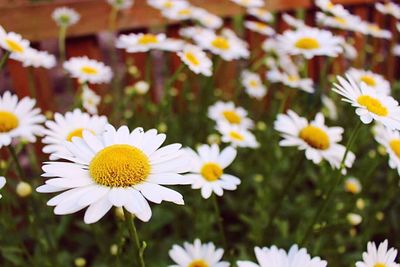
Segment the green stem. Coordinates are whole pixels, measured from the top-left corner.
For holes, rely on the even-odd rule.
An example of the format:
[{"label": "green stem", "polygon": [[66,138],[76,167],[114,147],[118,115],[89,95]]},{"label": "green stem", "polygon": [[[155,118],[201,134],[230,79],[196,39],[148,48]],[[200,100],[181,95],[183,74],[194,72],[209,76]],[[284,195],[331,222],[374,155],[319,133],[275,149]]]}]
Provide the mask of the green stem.
[{"label": "green stem", "polygon": [[362,124],[360,120],[350,137],[346,145],[346,149],[342,159],[339,167],[336,172],[337,172],[337,176],[335,180],[332,180],[332,182],[328,192],[327,192],[325,200],[323,200],[319,206],[317,211],[314,216],[311,222],[308,226],[302,239],[300,243],[301,246],[305,245],[309,238],[312,233],[313,228],[323,214],[326,208],[329,204],[332,198],[334,192],[337,187],[341,182],[343,176],[342,171],[345,166],[345,162],[348,154],[358,134]]},{"label": "green stem", "polygon": [[148,53],[147,51],[147,54],[145,64],[145,79],[148,84],[151,85],[151,70],[152,58],[150,50]]},{"label": "green stem", "polygon": [[263,67],[263,65],[265,61],[268,57],[268,55],[264,55],[266,56],[263,56],[253,63],[252,68],[251,66],[252,71],[257,71],[262,65]]},{"label": "green stem", "polygon": [[60,59],[61,63],[65,61],[66,57],[65,43],[67,27],[65,26],[61,26],[59,30],[58,42],[59,46],[59,51]]},{"label": "green stem", "polygon": [[114,32],[116,29],[116,25],[117,19],[118,9],[114,7],[112,7],[112,9],[110,13],[109,20],[109,28],[111,32]]},{"label": "green stem", "polygon": [[278,114],[281,113],[283,113],[285,111],[285,107],[287,102],[289,98],[290,90],[291,90],[290,88],[286,86],[284,92],[284,96],[281,102],[279,107]]},{"label": "green stem", "polygon": [[17,154],[15,149],[11,144],[10,146],[9,144],[8,149],[13,160],[15,164],[16,170],[18,177],[16,177],[20,180],[22,180],[26,177],[25,176],[24,172],[19,162]]},{"label": "green stem", "polygon": [[143,256],[145,245],[141,246],[140,241],[137,230],[134,223],[134,217],[131,213],[126,210],[124,210],[125,221],[126,221],[130,236],[135,245],[138,258],[138,262],[140,267],[145,267],[145,264]]},{"label": "green stem", "polygon": [[164,88],[164,95],[163,97],[164,101],[164,105],[169,107],[170,109],[172,106],[172,101],[171,90],[172,86],[175,82],[179,76],[180,73],[184,70],[185,66],[185,64],[181,64],[172,76],[166,83],[165,87]]},{"label": "green stem", "polygon": [[213,207],[217,220],[221,240],[224,248],[227,249],[227,245],[225,233],[223,223],[223,218],[222,218],[219,206],[217,199],[217,198],[214,193],[212,196]]},{"label": "green stem", "polygon": [[0,61],[0,71],[4,68],[5,64],[7,61],[10,55],[10,52],[9,51],[5,51]]},{"label": "green stem", "polygon": [[32,98],[36,98],[37,96],[36,84],[34,75],[34,71],[33,67],[29,67],[28,70],[28,85],[30,94]]}]

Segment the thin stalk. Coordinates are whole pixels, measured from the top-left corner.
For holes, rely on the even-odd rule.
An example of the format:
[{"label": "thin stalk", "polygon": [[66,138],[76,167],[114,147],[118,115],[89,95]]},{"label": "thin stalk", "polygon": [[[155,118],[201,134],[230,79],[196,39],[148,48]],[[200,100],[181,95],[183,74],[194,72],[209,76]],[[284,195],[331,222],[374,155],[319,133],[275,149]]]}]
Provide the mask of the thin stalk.
[{"label": "thin stalk", "polygon": [[28,72],[28,85],[30,94],[32,98],[36,98],[37,96],[36,84],[34,76],[34,71],[33,67],[28,67],[27,74]]},{"label": "thin stalk", "polygon": [[114,7],[113,6],[109,16],[109,28],[111,32],[114,32],[116,30],[116,26],[118,11],[118,9]]},{"label": "thin stalk", "polygon": [[17,176],[19,177],[17,177],[20,181],[23,180],[24,177],[25,179],[25,175],[23,170],[19,162],[17,154],[15,149],[11,144],[10,146],[9,144],[8,149],[13,160],[16,168]]},{"label": "thin stalk", "polygon": [[166,83],[166,84],[164,88],[164,95],[163,97],[164,101],[164,105],[167,106],[172,107],[171,90],[172,86],[175,82],[179,76],[180,73],[184,70],[185,66],[185,64],[181,64],[172,76]]},{"label": "thin stalk", "polygon": [[268,57],[268,55],[267,55],[260,57],[258,60],[253,63],[252,68],[251,66],[252,71],[257,71],[262,65],[263,67],[263,65],[265,61]]},{"label": "thin stalk", "polygon": [[345,161],[350,150],[358,134],[362,124],[360,120],[350,137],[346,145],[346,149],[342,159],[340,163],[340,167],[337,170],[337,177],[333,180],[328,192],[327,192],[325,200],[323,200],[319,206],[317,211],[314,216],[311,222],[308,226],[302,239],[300,243],[301,246],[305,245],[307,241],[308,241],[314,226],[323,214],[326,208],[329,204],[332,198],[334,192],[338,185],[341,183],[343,175],[342,176],[342,171],[345,166]]},{"label": "thin stalk", "polygon": [[125,210],[124,211],[125,220],[127,224],[127,225],[130,235],[131,238],[136,247],[137,259],[140,267],[145,267],[145,264],[143,255],[145,247],[146,246],[141,246],[140,241],[136,227],[134,223],[134,216],[129,212]]},{"label": "thin stalk", "polygon": [[285,111],[285,107],[287,102],[289,98],[290,90],[292,90],[288,87],[285,87],[284,94],[284,96],[281,102],[279,107],[278,114],[281,113],[283,113]]},{"label": "thin stalk", "polygon": [[222,218],[218,202],[216,197],[214,193],[212,196],[213,207],[217,220],[221,240],[224,248],[227,249],[227,245],[225,233],[223,223],[223,218]]},{"label": "thin stalk", "polygon": [[4,68],[5,64],[7,61],[10,55],[10,52],[9,51],[5,51],[0,61],[0,71]]},{"label": "thin stalk", "polygon": [[61,63],[65,61],[66,57],[65,43],[67,28],[66,26],[61,26],[59,30],[58,43],[59,47],[59,51],[60,59]]}]

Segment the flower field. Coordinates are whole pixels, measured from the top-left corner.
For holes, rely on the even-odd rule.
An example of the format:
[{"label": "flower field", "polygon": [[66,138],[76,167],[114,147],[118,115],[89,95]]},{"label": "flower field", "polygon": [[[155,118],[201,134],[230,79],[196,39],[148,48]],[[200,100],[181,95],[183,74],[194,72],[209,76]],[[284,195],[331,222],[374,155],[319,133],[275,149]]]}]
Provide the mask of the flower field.
[{"label": "flower field", "polygon": [[[38,16],[38,23],[20,28],[30,30],[17,33],[7,28],[20,26],[0,24],[0,267],[128,267],[228,267],[324,267],[328,266],[399,267],[397,249],[400,245],[399,211],[400,137],[399,75],[396,57],[400,56],[400,6],[394,2],[363,1],[372,16],[363,16],[352,1],[317,0],[299,9],[272,10],[263,0],[221,0],[201,6],[187,0],[107,0],[96,3],[106,11],[107,26],[101,28],[99,48],[82,53],[94,40],[76,30],[93,27],[84,7],[92,0],[82,0],[82,4],[34,3],[30,15]],[[138,14],[144,18],[155,11],[159,16],[144,31],[130,26],[129,14],[138,10],[152,10]],[[48,32],[32,32],[32,28],[43,23],[36,8],[47,10],[52,6]],[[47,39],[51,34],[57,28],[57,38]],[[106,55],[102,61],[94,50]],[[39,45],[45,38],[48,45]]]}]

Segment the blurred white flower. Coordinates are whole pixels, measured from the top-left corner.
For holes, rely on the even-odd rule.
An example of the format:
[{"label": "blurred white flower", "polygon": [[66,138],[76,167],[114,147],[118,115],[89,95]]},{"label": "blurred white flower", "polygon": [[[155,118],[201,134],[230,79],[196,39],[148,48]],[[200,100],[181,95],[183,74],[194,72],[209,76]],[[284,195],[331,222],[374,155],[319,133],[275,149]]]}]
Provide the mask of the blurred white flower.
[{"label": "blurred white flower", "polygon": [[364,70],[352,68],[351,68],[344,74],[351,76],[356,82],[360,83],[362,82],[368,86],[374,89],[378,92],[383,94],[390,95],[391,91],[390,84],[388,80],[387,80],[381,75],[368,70]]},{"label": "blurred white flower", "polygon": [[181,59],[189,68],[191,70],[195,73],[198,74],[200,73],[206,76],[211,76],[212,74],[212,63],[211,59],[209,59],[206,53],[199,47],[194,45],[188,44],[183,47],[183,50],[177,53],[178,55]]},{"label": "blurred white flower", "polygon": [[253,16],[260,20],[265,22],[269,22],[273,21],[273,16],[267,9],[263,8],[251,7],[252,8],[248,8],[247,11],[248,14]]},{"label": "blurred white flower", "polygon": [[133,6],[134,2],[133,0],[106,0],[108,4],[109,4],[114,7],[114,8],[118,10],[127,9],[131,8]]},{"label": "blurred white flower", "polygon": [[271,27],[264,23],[255,21],[245,21],[244,24],[246,28],[250,30],[266,36],[271,36],[275,34],[275,30]]},{"label": "blurred white flower", "polygon": [[30,47],[30,42],[22,37],[22,36],[16,33],[12,32],[6,32],[0,25],[0,48],[2,48],[7,51],[11,53],[10,57],[16,60],[21,60],[20,56]]},{"label": "blurred white flower", "polygon": [[375,6],[376,10],[377,10],[383,14],[389,14],[396,18],[396,19],[400,20],[400,6],[392,2],[388,2],[384,4],[382,3],[376,3]]},{"label": "blurred white flower", "polygon": [[333,120],[337,120],[338,118],[338,112],[336,106],[336,105],[332,99],[324,95],[322,95],[321,100],[324,107],[327,111],[329,119]]},{"label": "blurred white flower", "polygon": [[266,94],[267,90],[262,81],[259,74],[246,70],[242,72],[241,77],[241,82],[242,84],[245,88],[247,94],[251,97],[255,98],[259,100],[263,98]]},{"label": "blurred white flower", "polygon": [[361,192],[362,188],[362,186],[360,182],[357,178],[353,177],[350,177],[346,179],[344,185],[345,191],[353,194],[357,194]]},{"label": "blurred white flower", "polygon": [[52,55],[45,51],[39,51],[33,48],[28,48],[21,54],[19,54],[14,57],[21,61],[24,67],[32,67],[37,68],[42,67],[48,69],[55,67],[56,63],[56,59],[54,55]]},{"label": "blurred white flower", "polygon": [[85,56],[83,57],[75,57],[71,58],[63,64],[64,69],[70,74],[72,78],[77,78],[80,83],[86,83],[86,82],[95,84],[108,83],[111,81],[113,74],[111,68],[107,66],[102,62],[96,60],[90,59]]},{"label": "blurred white flower", "polygon": [[266,3],[262,0],[230,0],[233,2],[237,4],[246,8],[259,7],[263,7],[265,4]]},{"label": "blurred white flower", "polygon": [[88,85],[85,85],[83,88],[81,97],[83,105],[83,106],[88,112],[89,113],[93,115],[98,113],[98,108],[97,108],[100,103],[101,99],[101,97],[94,92],[94,91],[90,89]]},{"label": "blurred white flower", "polygon": [[79,13],[77,13],[74,9],[67,7],[59,7],[54,10],[52,14],[52,19],[56,22],[58,26],[63,27],[67,27],[71,26],[75,24],[79,21],[80,17]]},{"label": "blurred white flower", "polygon": [[148,83],[145,81],[139,81],[134,84],[135,92],[139,94],[140,95],[144,95],[149,91],[150,87],[149,83]]},{"label": "blurred white flower", "polygon": [[127,35],[123,34],[119,36],[116,42],[116,47],[121,49],[125,49],[128,53],[132,53],[145,52],[155,49],[155,50],[178,51],[182,49],[184,42],[178,39],[166,38],[165,34],[138,33],[138,34],[132,33]]},{"label": "blurred white flower", "polygon": [[346,217],[348,221],[351,225],[355,226],[359,225],[362,221],[362,216],[358,214],[354,213],[348,213]]},{"label": "blurred white flower", "polygon": [[274,69],[267,71],[266,76],[267,80],[273,83],[279,82],[291,88],[294,88],[302,90],[308,93],[314,93],[315,89],[314,88],[314,83],[312,79],[308,78],[303,78],[298,75],[298,73],[289,74],[278,70],[279,69]]}]

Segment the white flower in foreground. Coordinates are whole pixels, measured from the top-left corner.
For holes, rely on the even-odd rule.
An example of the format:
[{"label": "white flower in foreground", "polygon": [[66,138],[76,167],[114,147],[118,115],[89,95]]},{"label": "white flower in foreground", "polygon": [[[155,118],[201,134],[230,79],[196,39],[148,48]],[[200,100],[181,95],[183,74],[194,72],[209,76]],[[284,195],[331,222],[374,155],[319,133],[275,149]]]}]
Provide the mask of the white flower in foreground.
[{"label": "white flower in foreground", "polygon": [[8,32],[8,34],[0,25],[0,48],[2,48],[7,51],[11,53],[10,57],[14,59],[18,60],[18,56],[19,56],[27,50],[30,46],[30,42],[27,40],[22,38],[22,36],[16,33],[12,32]]},{"label": "white flower in foreground", "polygon": [[40,108],[35,108],[36,100],[26,97],[19,100],[17,96],[12,94],[7,90],[0,98],[0,148],[4,146],[10,145],[13,139],[23,139],[32,142],[36,142],[36,136],[41,135],[43,128],[40,124],[45,121],[45,117],[40,114]]},{"label": "white flower in foreground", "polygon": [[374,89],[379,93],[383,93],[384,94],[389,95],[391,90],[390,85],[390,83],[381,75],[375,73],[371,71],[364,70],[352,68],[351,68],[344,74],[351,76],[355,81],[359,83],[363,82],[364,83],[368,86]]},{"label": "white flower in foreground", "polygon": [[87,113],[82,112],[79,108],[74,110],[63,115],[59,113],[54,113],[54,121],[48,120],[45,124],[47,128],[43,131],[45,136],[42,140],[42,143],[46,145],[43,148],[43,152],[50,155],[50,159],[54,160],[66,155],[71,156],[71,154],[65,145],[65,141],[71,141],[75,137],[82,138],[85,130],[98,135],[103,133],[108,122],[106,116],[98,116],[96,115],[92,116]]},{"label": "white flower in foreground", "polygon": [[378,249],[375,243],[371,242],[368,242],[367,247],[367,251],[362,254],[363,261],[356,262],[356,267],[399,267],[400,265],[396,263],[397,249],[393,248],[388,249],[388,241],[386,240],[379,244]]},{"label": "white flower in foreground", "polygon": [[[279,145],[284,147],[289,146],[293,146],[298,147],[299,150],[304,150],[306,158],[313,161],[313,163],[318,164],[323,160],[328,161],[332,168],[337,169],[341,168],[340,164],[346,150],[345,146],[338,144],[342,139],[342,135],[344,131],[342,127],[329,127],[325,125],[325,120],[322,114],[318,113],[313,121],[308,122],[306,118],[301,117],[291,110],[288,110],[287,114],[279,114],[274,124],[274,129],[278,131],[284,139],[280,141]],[[350,168],[354,161],[355,157],[353,153],[349,152],[346,158],[344,166]]]},{"label": "white flower in foreground", "polygon": [[285,12],[282,16],[283,20],[290,26],[295,28],[296,29],[305,28],[303,27],[308,27],[303,20],[298,19],[286,13]]},{"label": "white flower in foreground", "polygon": [[193,11],[192,18],[196,20],[202,25],[207,28],[212,29],[216,29],[220,28],[223,24],[223,19],[211,13],[204,9],[196,7],[191,8]]},{"label": "white flower in foreground", "polygon": [[101,101],[101,97],[94,92],[94,91],[89,88],[89,86],[85,85],[83,88],[82,94],[81,96],[83,108],[87,110],[90,114],[97,114],[98,112],[98,108],[97,108]]},{"label": "white flower in foreground", "polygon": [[95,84],[108,83],[111,81],[113,74],[111,68],[107,66],[102,62],[96,60],[90,59],[85,56],[83,57],[75,57],[71,58],[63,64],[64,69],[74,78],[77,78],[80,83],[91,83]]},{"label": "white flower in foreground", "polygon": [[244,24],[246,28],[250,30],[266,36],[271,36],[275,34],[275,30],[273,28],[266,24],[261,22],[253,21],[245,21]]},{"label": "white flower in foreground", "polygon": [[237,261],[238,267],[267,267],[271,266],[276,267],[302,267],[306,266],[313,267],[327,267],[327,262],[319,257],[313,257],[309,254],[305,248],[299,249],[297,245],[293,245],[288,252],[275,246],[261,248],[257,247],[254,249],[258,264],[248,261]]},{"label": "white flower in foreground", "polygon": [[147,52],[154,49],[158,50],[177,51],[181,49],[183,45],[183,41],[170,38],[166,38],[165,34],[138,33],[138,34],[132,33],[127,35],[123,34],[119,36],[116,42],[116,47],[120,49],[125,49],[129,53]]},{"label": "white flower in foreground", "polygon": [[400,175],[400,132],[397,130],[391,130],[381,125],[377,125],[374,129],[374,133],[375,139],[378,143],[385,147],[386,150],[389,156],[389,166],[393,169],[397,169],[397,170]]},{"label": "white flower in foreground", "polygon": [[24,67],[32,67],[37,68],[42,67],[48,69],[55,67],[56,63],[56,59],[54,55],[52,55],[45,51],[39,51],[33,48],[27,48],[22,54],[18,54],[14,57],[17,58],[19,62],[20,61],[21,61]]},{"label": "white flower in foreground", "polygon": [[[6,182],[6,181],[5,177],[1,176],[0,177],[0,189],[1,189],[5,186]],[[0,193],[0,198],[1,200],[2,196]]]},{"label": "white flower in foreground", "polygon": [[338,83],[334,84],[333,91],[343,96],[342,100],[349,103],[356,108],[356,114],[360,116],[361,121],[365,124],[369,124],[374,120],[380,122],[390,129],[400,129],[400,108],[398,102],[390,96],[380,93],[363,83],[358,83],[351,77],[347,75],[347,80],[342,77],[338,76]]},{"label": "white flower in foreground", "polygon": [[199,47],[194,45],[188,44],[183,47],[183,50],[177,53],[180,58],[189,68],[191,70],[195,73],[198,74],[200,73],[206,76],[211,76],[212,74],[212,63],[211,59],[209,59],[206,53]]},{"label": "white flower in foreground", "polygon": [[251,97],[255,98],[259,100],[263,98],[266,94],[267,90],[262,81],[259,74],[246,70],[244,71],[243,71],[241,76],[242,84],[245,88],[247,94]]},{"label": "white flower in foreground", "polygon": [[265,4],[266,3],[262,0],[230,0],[233,2],[239,5],[247,8],[256,7],[263,7]]},{"label": "white flower in foreground", "polygon": [[351,177],[346,179],[344,185],[345,191],[353,194],[357,194],[361,192],[362,188],[362,186],[360,182],[357,178]]},{"label": "white flower in foreground", "polygon": [[232,125],[236,125],[242,128],[252,128],[254,124],[252,120],[247,117],[247,111],[241,107],[236,107],[233,102],[225,102],[219,101],[214,104],[208,108],[208,117],[213,120],[217,123],[222,122],[227,123]]},{"label": "white flower in foreground", "polygon": [[59,7],[54,10],[52,14],[52,19],[56,22],[58,26],[63,27],[68,27],[75,24],[79,21],[80,17],[79,13],[77,13],[74,9],[66,7]]},{"label": "white flower in foreground", "polygon": [[106,0],[108,4],[109,4],[115,8],[115,9],[119,10],[128,9],[132,7],[134,3],[134,1],[132,0]]},{"label": "white flower in foreground", "polygon": [[254,135],[248,130],[235,125],[228,124],[228,123],[227,123],[222,122],[218,123],[216,128],[218,131],[222,136],[221,138],[222,142],[230,144],[234,147],[241,147],[258,148],[259,144],[256,139]]},{"label": "white flower in foreground", "polygon": [[189,2],[188,2],[185,0],[178,0],[180,1],[172,0],[147,0],[147,3],[151,6],[157,9],[161,10],[174,9],[174,8],[179,9],[184,8],[189,6]]},{"label": "white flower in foreground", "polygon": [[309,60],[315,56],[324,56],[335,57],[343,51],[341,44],[341,39],[335,36],[330,32],[325,30],[321,30],[316,28],[302,28],[295,31],[289,30],[285,31],[282,36],[278,36],[278,40],[280,44],[282,50],[292,55],[302,55]]},{"label": "white flower in foreground", "polygon": [[308,93],[313,93],[315,92],[313,79],[307,78],[302,78],[296,73],[290,74],[283,72],[282,72],[277,69],[272,69],[266,73],[267,80],[268,80],[273,83],[279,82],[291,88],[294,88],[302,90]]},{"label": "white flower in foreground", "polygon": [[192,181],[192,189],[201,189],[201,194],[203,198],[208,199],[213,192],[218,196],[223,196],[223,190],[236,190],[237,186],[241,183],[240,179],[232,175],[225,173],[224,169],[228,167],[232,163],[235,158],[237,153],[236,149],[229,147],[226,148],[221,151],[217,144],[210,145],[202,145],[197,148],[197,153],[188,147],[187,153],[191,158],[191,167],[190,173],[184,176]]},{"label": "white flower in foreground", "polygon": [[88,207],[85,213],[84,220],[87,224],[94,223],[101,219],[113,206],[122,207],[143,221],[147,221],[151,218],[152,212],[147,200],[156,203],[167,201],[182,205],[184,204],[182,194],[161,185],[190,184],[190,180],[179,174],[187,171],[190,167],[190,160],[181,148],[181,144],[173,144],[160,148],[166,138],[166,134],[160,134],[154,129],[144,132],[142,128],[137,128],[131,132],[125,125],[117,129],[108,124],[105,132],[100,135],[94,135],[89,131],[83,131],[83,138],[74,137],[71,142],[66,142],[65,145],[72,155],[62,158],[69,161],[51,161],[44,164],[43,168],[44,172],[43,176],[49,178],[44,185],[40,186],[37,191],[43,193],[63,192],[49,200],[47,204],[55,207],[54,212],[58,215],[71,214]]},{"label": "white flower in foreground", "polygon": [[202,244],[200,240],[196,239],[193,244],[185,242],[183,247],[177,245],[173,245],[172,249],[168,252],[170,257],[176,264],[168,266],[171,267],[228,267],[231,265],[225,261],[221,261],[224,251],[222,248],[216,248],[215,245],[211,242],[204,244]]},{"label": "white flower in foreground", "polygon": [[400,18],[400,6],[392,2],[388,2],[384,4],[380,3],[376,3],[375,6],[376,10],[377,10],[383,14],[387,14],[391,15],[397,19],[399,20]]},{"label": "white flower in foreground", "polygon": [[248,8],[247,11],[248,14],[253,16],[260,20],[265,22],[269,22],[273,21],[273,16],[267,9],[263,8]]}]

